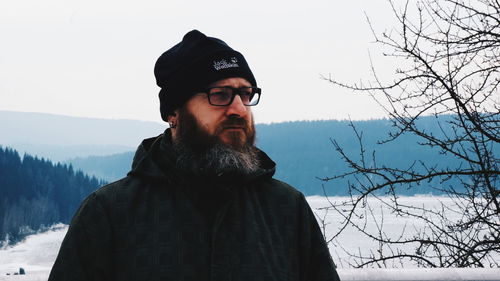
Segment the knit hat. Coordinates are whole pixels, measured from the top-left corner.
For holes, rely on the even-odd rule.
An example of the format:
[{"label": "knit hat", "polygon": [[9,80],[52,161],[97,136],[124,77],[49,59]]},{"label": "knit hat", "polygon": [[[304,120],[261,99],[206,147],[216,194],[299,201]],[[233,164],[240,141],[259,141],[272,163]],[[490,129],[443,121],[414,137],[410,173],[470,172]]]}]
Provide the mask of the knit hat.
[{"label": "knit hat", "polygon": [[155,65],[154,72],[157,84],[161,89],[159,94],[161,115],[163,120],[167,122],[167,117],[186,102],[195,94],[203,90],[212,83],[225,78],[238,77],[244,78],[250,82],[252,86],[257,86],[256,81],[245,59],[242,54],[234,50],[221,40],[213,37],[208,37],[197,30],[192,30],[185,35],[182,41],[163,53],[158,59]]}]

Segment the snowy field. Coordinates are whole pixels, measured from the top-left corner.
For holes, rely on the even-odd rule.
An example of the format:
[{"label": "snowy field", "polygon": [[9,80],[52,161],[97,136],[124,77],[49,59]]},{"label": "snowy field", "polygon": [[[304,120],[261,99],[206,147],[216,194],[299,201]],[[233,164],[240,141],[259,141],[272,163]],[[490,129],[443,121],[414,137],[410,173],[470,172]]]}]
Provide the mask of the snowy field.
[{"label": "snowy field", "polygon": [[[331,254],[338,267],[342,280],[500,280],[500,269],[477,270],[473,269],[443,269],[439,272],[435,270],[431,272],[427,269],[413,269],[411,264],[405,265],[405,270],[401,271],[394,269],[370,269],[361,271],[347,268],[348,255],[343,252],[342,248],[352,251],[365,251],[377,249],[377,244],[365,238],[353,230],[348,230],[329,245]],[[23,242],[11,247],[0,248],[0,280],[28,280],[32,281],[47,280],[48,274],[57,254],[61,242],[67,230],[67,226],[57,225],[47,232],[30,236]],[[415,196],[402,198],[403,202],[417,206],[424,206],[431,208],[449,200],[443,197]],[[402,227],[409,222],[384,213],[384,225],[396,235],[401,232]],[[328,201],[321,197],[308,197],[308,201],[312,208],[319,217],[323,217],[325,212],[320,209],[328,205]],[[326,235],[333,234],[339,225],[340,218],[331,211],[326,216]],[[26,271],[26,275],[12,275],[22,267]],[[342,197],[330,197],[329,201],[340,201]],[[420,227],[416,225],[412,230],[417,231]]]},{"label": "snowy field", "polygon": [[[50,230],[46,232],[30,236],[23,242],[11,247],[0,249],[0,280],[28,280],[32,281],[47,280],[49,272],[55,260],[60,245],[68,227],[64,225],[56,225]],[[12,275],[16,272],[19,272],[19,268],[23,268],[27,275]]]},{"label": "snowy field", "polygon": [[[366,255],[371,251],[376,251],[378,248],[378,243],[369,239],[358,231],[352,227],[345,229],[343,233],[329,244],[331,255],[338,267],[345,268],[349,267],[348,263],[355,263],[348,255],[346,251],[352,253],[354,252]],[[388,236],[394,238],[399,237],[405,230],[405,236],[409,237],[423,229],[422,222],[395,216],[388,211],[378,200],[371,198],[368,203],[372,208],[378,223],[383,225],[384,230]],[[326,212],[324,208],[328,206],[332,203],[339,203],[348,199],[344,197],[329,197],[328,201],[324,197],[316,196],[306,198],[318,218],[324,218],[326,225],[326,239],[329,240],[338,230],[342,220],[341,216],[332,210]],[[439,209],[442,203],[449,207],[453,206],[451,198],[440,196],[403,196],[398,199],[400,204],[410,206],[422,207],[428,210],[433,209]],[[458,219],[459,213],[448,212],[448,218],[454,220]],[[414,268],[417,266],[407,261],[403,261],[404,268]],[[400,261],[394,261],[387,267],[401,267]],[[370,219],[372,223],[367,225],[367,229],[376,229],[375,223]],[[412,249],[411,246],[406,246],[406,248],[400,248],[409,253]]]}]

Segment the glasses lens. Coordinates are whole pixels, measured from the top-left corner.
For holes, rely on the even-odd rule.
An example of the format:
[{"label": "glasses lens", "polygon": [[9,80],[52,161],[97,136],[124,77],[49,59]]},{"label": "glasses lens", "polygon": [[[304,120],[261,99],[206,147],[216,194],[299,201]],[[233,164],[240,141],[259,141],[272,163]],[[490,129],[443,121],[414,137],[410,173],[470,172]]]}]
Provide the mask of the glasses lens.
[{"label": "glasses lens", "polygon": [[240,96],[244,105],[251,106],[256,105],[259,101],[260,96],[260,92],[259,89],[255,88],[244,88],[246,89],[241,89]]},{"label": "glasses lens", "polygon": [[218,105],[220,106],[229,105],[232,95],[232,89],[228,88],[224,88],[220,87],[222,88],[214,88],[210,89],[210,91],[208,95],[209,99],[209,102],[213,105]]},{"label": "glasses lens", "polygon": [[260,88],[253,87],[239,88],[238,89],[229,87],[214,87],[209,89],[208,93],[209,103],[216,106],[225,106],[230,105],[236,93],[239,95],[241,99],[243,104],[247,106],[253,106],[259,103],[260,95]]}]

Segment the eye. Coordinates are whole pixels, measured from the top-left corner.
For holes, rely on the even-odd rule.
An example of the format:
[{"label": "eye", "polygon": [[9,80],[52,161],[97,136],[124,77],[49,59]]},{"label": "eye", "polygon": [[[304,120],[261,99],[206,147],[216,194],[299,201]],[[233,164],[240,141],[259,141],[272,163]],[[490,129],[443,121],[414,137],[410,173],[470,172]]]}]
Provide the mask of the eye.
[{"label": "eye", "polygon": [[226,91],[217,91],[215,92],[210,93],[211,96],[215,98],[224,98],[232,96],[230,95],[232,94]]},{"label": "eye", "polygon": [[241,95],[251,96],[253,94],[253,90],[252,88],[248,88],[244,87],[246,88],[240,88],[239,91]]},{"label": "eye", "polygon": [[246,91],[242,91],[241,93],[240,91],[240,95],[243,97],[249,97],[253,95],[253,93],[251,92]]},{"label": "eye", "polygon": [[212,88],[209,94],[209,99],[212,104],[217,105],[227,105],[231,98],[232,94],[230,89],[222,88]]}]

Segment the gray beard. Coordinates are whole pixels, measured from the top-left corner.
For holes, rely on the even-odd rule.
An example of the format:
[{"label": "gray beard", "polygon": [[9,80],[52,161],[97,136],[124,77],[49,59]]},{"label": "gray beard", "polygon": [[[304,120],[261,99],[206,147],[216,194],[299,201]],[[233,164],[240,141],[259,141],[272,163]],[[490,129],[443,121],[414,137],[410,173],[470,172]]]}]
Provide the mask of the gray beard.
[{"label": "gray beard", "polygon": [[225,174],[238,175],[250,175],[259,170],[260,163],[258,155],[258,150],[253,146],[247,145],[237,150],[231,148],[223,144],[218,143],[214,144],[200,152],[194,151],[189,145],[185,144],[181,141],[173,141],[173,148],[177,155],[177,159],[176,164],[178,168],[194,176],[220,176]]}]

